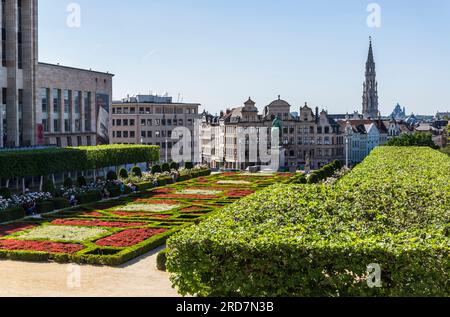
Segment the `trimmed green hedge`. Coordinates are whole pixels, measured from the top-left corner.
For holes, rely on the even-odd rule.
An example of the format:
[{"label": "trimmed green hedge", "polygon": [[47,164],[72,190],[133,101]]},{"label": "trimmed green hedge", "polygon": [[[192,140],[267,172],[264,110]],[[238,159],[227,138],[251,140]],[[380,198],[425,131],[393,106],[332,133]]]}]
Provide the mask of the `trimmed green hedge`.
[{"label": "trimmed green hedge", "polygon": [[41,214],[47,213],[51,212],[55,210],[55,206],[53,202],[51,201],[42,201],[36,203],[36,208],[38,213]]},{"label": "trimmed green hedge", "polygon": [[2,223],[12,221],[18,219],[24,218],[26,214],[24,209],[21,207],[14,207],[16,208],[11,208],[1,211],[0,212],[0,223]]},{"label": "trimmed green hedge", "polygon": [[108,145],[106,146],[85,147],[71,148],[55,148],[39,150],[21,151],[8,151],[0,153],[0,178],[9,179],[17,177],[49,175],[55,173],[87,170],[117,166],[134,163],[150,162],[159,160],[159,147],[154,146],[134,145]]},{"label": "trimmed green hedge", "polygon": [[[215,213],[200,225],[191,227],[169,239],[167,268],[172,274],[171,280],[182,295],[221,296],[450,296],[450,247],[449,243],[450,227],[450,157],[428,148],[411,148],[379,147],[350,173],[333,185],[298,185],[278,184],[259,192]],[[370,288],[367,283],[367,266],[373,263],[381,265],[381,288]]]},{"label": "trimmed green hedge", "polygon": [[77,196],[78,204],[86,204],[88,203],[100,201],[102,198],[102,193],[99,191],[93,191],[91,192],[86,193],[78,195]]}]

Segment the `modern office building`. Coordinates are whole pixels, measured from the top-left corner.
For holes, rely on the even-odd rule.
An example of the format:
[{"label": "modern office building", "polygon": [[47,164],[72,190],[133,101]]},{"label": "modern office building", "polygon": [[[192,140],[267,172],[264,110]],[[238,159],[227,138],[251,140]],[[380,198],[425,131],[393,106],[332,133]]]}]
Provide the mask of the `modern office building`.
[{"label": "modern office building", "polygon": [[2,43],[0,50],[1,61],[0,70],[1,100],[0,109],[0,130],[2,134],[0,141],[0,147],[9,146],[7,147],[26,146],[35,144],[35,110],[37,59],[37,0],[1,0],[0,17],[1,21]]},{"label": "modern office building", "polygon": [[[173,145],[178,140],[172,140],[172,130],[178,127],[183,127],[188,128],[193,138],[194,134],[195,121],[200,119],[199,110],[200,103],[187,103],[173,102],[171,97],[167,96],[139,95],[135,97],[128,97],[120,101],[114,101],[112,105],[112,114],[111,127],[112,143],[117,144],[139,144],[156,145],[161,147],[161,161],[170,161],[172,158],[171,153]],[[195,143],[192,137],[191,147],[193,155]]]},{"label": "modern office building", "polygon": [[112,74],[96,72],[42,63],[38,63],[38,0],[1,0],[0,22],[2,26],[2,44],[0,48],[1,63],[0,68],[0,133],[0,148],[6,147],[10,148],[45,145],[71,146],[104,143],[108,143],[108,126],[112,92]]}]

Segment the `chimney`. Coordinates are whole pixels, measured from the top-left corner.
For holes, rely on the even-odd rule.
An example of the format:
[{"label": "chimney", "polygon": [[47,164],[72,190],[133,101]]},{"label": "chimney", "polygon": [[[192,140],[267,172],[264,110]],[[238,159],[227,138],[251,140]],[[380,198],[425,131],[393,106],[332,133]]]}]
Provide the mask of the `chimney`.
[{"label": "chimney", "polygon": [[315,119],[315,123],[318,124],[319,122],[319,107],[316,107]]}]

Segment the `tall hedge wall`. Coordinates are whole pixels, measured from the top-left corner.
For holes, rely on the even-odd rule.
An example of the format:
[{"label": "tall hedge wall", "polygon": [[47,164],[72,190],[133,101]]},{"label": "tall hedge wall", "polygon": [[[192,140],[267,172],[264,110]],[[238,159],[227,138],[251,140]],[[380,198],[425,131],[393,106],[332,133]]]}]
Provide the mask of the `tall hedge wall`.
[{"label": "tall hedge wall", "polygon": [[[172,274],[171,280],[181,293],[206,296],[450,296],[450,176],[450,157],[429,148],[384,148],[378,148],[360,165],[334,185],[275,185],[242,200],[213,215],[201,224],[187,229],[170,239],[167,268]],[[367,266],[373,263],[381,265],[381,287],[370,288],[367,283]]]},{"label": "tall hedge wall", "polygon": [[0,152],[0,177],[5,179],[17,177],[48,175],[55,173],[64,172],[80,171],[106,167],[145,162],[159,161],[159,147],[153,146],[129,145],[108,145],[106,146],[83,147],[73,148],[56,148],[39,150],[21,151],[14,151]]}]

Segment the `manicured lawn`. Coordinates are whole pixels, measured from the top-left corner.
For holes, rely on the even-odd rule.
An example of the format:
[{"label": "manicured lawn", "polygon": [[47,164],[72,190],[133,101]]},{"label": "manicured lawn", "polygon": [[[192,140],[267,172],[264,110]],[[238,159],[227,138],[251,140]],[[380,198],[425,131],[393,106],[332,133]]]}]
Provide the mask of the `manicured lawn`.
[{"label": "manicured lawn", "polygon": [[117,200],[82,206],[45,216],[42,220],[30,222],[23,221],[0,226],[0,258],[7,258],[15,260],[71,262],[110,265],[120,265],[149,251],[165,243],[166,239],[176,232],[189,226],[198,224],[212,213],[263,188],[291,177],[293,174],[275,174],[263,176],[230,173],[208,176],[152,190]]}]

